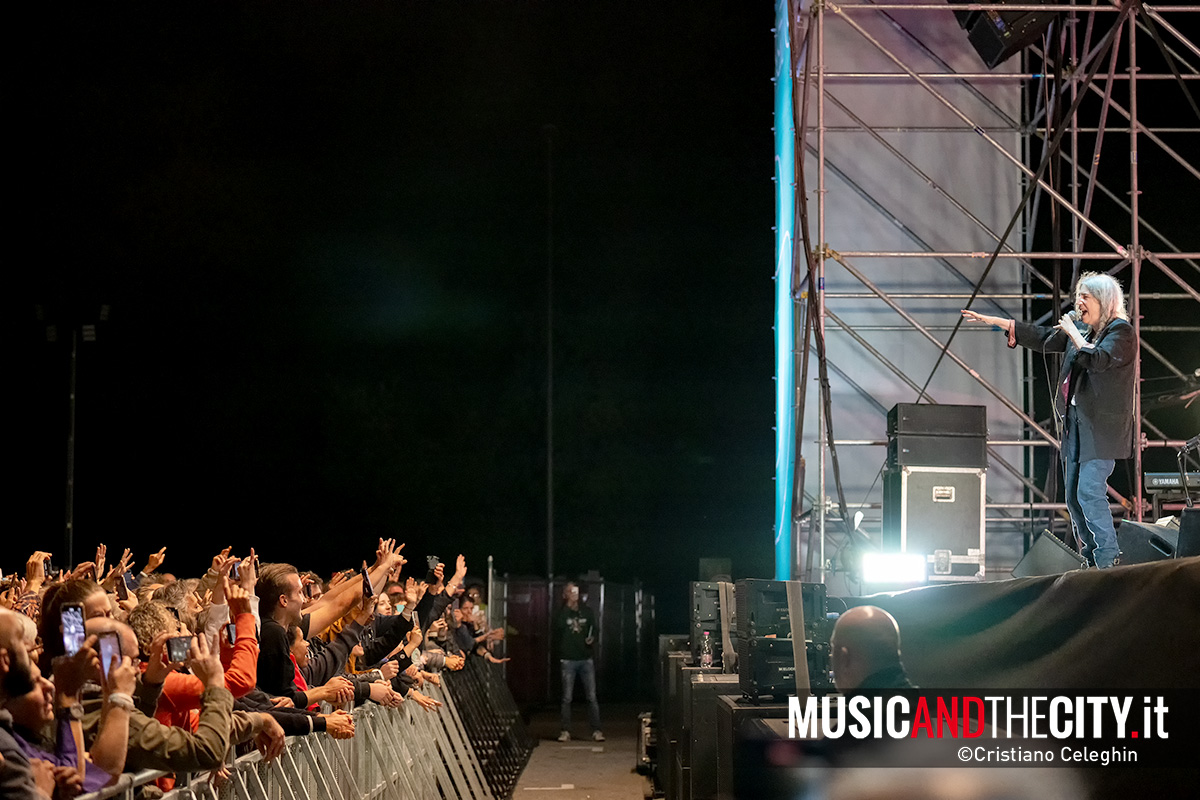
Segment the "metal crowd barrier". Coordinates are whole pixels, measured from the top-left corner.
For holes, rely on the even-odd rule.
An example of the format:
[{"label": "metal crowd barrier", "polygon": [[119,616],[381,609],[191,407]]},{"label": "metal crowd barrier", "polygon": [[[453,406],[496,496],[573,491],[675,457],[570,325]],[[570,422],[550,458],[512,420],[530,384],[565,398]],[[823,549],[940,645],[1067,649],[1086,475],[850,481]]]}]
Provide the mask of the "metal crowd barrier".
[{"label": "metal crowd barrier", "polygon": [[477,757],[490,790],[497,797],[509,797],[536,744],[528,732],[512,694],[507,685],[503,667],[480,658],[468,658],[465,668],[457,673],[441,673],[454,702],[472,750]]},{"label": "metal crowd barrier", "polygon": [[[443,689],[426,683],[421,692],[444,704],[440,710],[429,712],[410,700],[395,710],[369,703],[354,710],[356,733],[354,739],[336,740],[324,733],[288,738],[281,757],[265,763],[256,751],[229,764],[230,779],[218,787],[208,781],[208,774],[180,775],[177,787],[163,796],[163,800],[403,800],[411,798],[485,800],[510,797],[521,770],[528,760],[533,743],[524,726],[498,666],[471,657],[461,673],[442,672]],[[121,776],[115,785],[77,800],[134,800],[141,787],[168,773],[148,770]]]}]

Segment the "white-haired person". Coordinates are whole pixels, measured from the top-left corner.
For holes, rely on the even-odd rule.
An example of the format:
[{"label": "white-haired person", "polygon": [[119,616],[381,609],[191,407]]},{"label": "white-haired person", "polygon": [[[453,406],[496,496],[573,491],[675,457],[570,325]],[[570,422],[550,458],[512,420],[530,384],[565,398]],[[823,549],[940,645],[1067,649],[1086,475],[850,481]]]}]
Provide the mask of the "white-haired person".
[{"label": "white-haired person", "polygon": [[1054,398],[1055,417],[1061,422],[1061,451],[1066,501],[1083,554],[1099,568],[1114,567],[1120,554],[1105,486],[1117,460],[1132,457],[1135,367],[1139,349],[1134,330],[1128,319],[1125,297],[1117,280],[1106,274],[1092,272],[1081,275],[1074,290],[1074,310],[1061,318],[1055,326],[1041,326],[962,310],[963,318],[996,326],[1007,333],[1009,348],[1019,345],[1039,352],[1064,354]]}]

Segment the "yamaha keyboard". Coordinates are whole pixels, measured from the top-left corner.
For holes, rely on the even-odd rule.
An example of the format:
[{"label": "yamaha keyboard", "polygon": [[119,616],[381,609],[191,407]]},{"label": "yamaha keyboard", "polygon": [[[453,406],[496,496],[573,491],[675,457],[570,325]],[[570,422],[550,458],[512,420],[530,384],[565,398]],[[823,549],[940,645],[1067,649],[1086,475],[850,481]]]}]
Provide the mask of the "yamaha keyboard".
[{"label": "yamaha keyboard", "polygon": [[[1144,489],[1151,492],[1158,491],[1177,490],[1181,488],[1181,475],[1177,472],[1146,472],[1144,476]],[[1200,488],[1200,472],[1188,472],[1187,477],[1187,489]]]}]

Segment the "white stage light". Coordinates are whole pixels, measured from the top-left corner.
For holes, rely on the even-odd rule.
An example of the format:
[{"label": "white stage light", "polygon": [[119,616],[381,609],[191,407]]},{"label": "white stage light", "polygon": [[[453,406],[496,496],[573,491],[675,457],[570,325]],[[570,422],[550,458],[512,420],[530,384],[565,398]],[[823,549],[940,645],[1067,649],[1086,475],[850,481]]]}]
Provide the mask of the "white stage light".
[{"label": "white stage light", "polygon": [[868,552],[863,554],[862,571],[864,583],[909,584],[923,584],[926,580],[927,561],[923,555],[912,553],[888,553]]}]

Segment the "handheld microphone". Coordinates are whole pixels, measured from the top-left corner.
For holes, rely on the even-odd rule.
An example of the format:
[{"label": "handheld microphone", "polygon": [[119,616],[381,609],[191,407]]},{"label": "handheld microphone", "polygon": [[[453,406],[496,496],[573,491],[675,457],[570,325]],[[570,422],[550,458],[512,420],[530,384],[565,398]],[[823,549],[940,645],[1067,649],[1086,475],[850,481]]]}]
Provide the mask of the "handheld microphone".
[{"label": "handheld microphone", "polygon": [[1079,317],[1077,310],[1073,308],[1066,314],[1070,319],[1074,321],[1078,321]]}]

